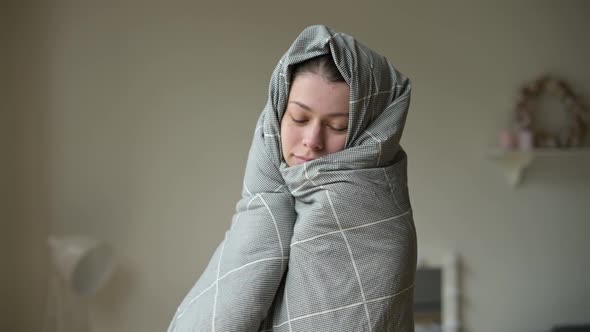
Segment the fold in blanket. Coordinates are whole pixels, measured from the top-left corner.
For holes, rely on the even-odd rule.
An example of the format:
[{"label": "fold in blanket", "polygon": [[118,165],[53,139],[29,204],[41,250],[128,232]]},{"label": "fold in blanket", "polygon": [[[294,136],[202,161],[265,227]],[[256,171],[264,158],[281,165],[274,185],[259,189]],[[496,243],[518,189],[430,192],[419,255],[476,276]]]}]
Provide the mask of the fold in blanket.
[{"label": "fold in blanket", "polygon": [[[416,263],[416,236],[407,186],[407,156],[399,144],[410,102],[410,82],[383,57],[349,36],[336,32],[325,26],[311,26],[304,30],[281,59],[271,77],[268,102],[258,120],[247,162],[242,194],[230,227],[202,275],[181,303],[169,327],[168,332],[203,331],[413,331],[413,291]],[[293,65],[327,53],[331,54],[337,67],[350,87],[349,129],[344,150],[290,168],[283,160],[280,141],[280,121],[286,108]]]}]

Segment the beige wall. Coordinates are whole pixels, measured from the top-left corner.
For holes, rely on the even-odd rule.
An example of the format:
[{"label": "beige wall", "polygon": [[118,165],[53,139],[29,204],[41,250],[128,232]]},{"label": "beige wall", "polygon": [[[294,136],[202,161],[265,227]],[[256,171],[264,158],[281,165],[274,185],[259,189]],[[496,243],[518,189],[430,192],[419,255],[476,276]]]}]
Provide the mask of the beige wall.
[{"label": "beige wall", "polygon": [[511,191],[498,169],[485,155],[499,128],[506,122],[519,85],[548,70],[562,74],[590,99],[589,45],[587,40],[589,4],[583,1],[529,1],[471,5],[469,1],[395,3],[390,1],[358,2],[326,1],[255,5],[248,1],[235,4],[133,5],[131,1],[92,5],[56,0],[51,7],[34,6],[22,9],[17,67],[22,70],[17,86],[20,183],[19,219],[13,226],[23,242],[21,258],[31,264],[18,267],[16,277],[23,292],[13,320],[19,331],[38,331],[43,299],[46,256],[43,243],[45,234],[82,232],[112,242],[120,256],[120,268],[111,283],[94,300],[93,313],[98,332],[163,331],[182,297],[197,277],[228,226],[239,194],[244,165],[255,121],[266,100],[268,79],[275,63],[303,27],[321,22],[353,35],[390,58],[413,82],[412,104],[403,142],[410,156],[410,183],[421,252],[458,252],[464,260],[464,315],[466,331],[543,331],[555,323],[588,320],[590,282],[587,237],[590,232],[590,154],[547,159],[534,165],[520,189]]},{"label": "beige wall", "polygon": [[[10,190],[8,180],[10,177],[7,162],[9,160],[8,143],[8,139],[10,136],[8,121],[10,120],[6,109],[8,105],[6,100],[8,95],[7,87],[8,83],[6,79],[7,65],[6,67],[7,58],[6,54],[0,52],[0,77],[4,77],[0,81],[0,183],[0,228],[3,232],[0,232],[0,312],[6,312],[8,307],[8,299],[9,279],[8,275],[9,267],[8,258],[9,260],[7,239],[9,239],[9,232],[7,230],[9,224],[10,212],[7,210],[9,205],[8,198]],[[0,15],[0,47],[5,49],[8,44],[6,36],[6,32],[8,27],[6,14],[3,11]],[[0,315],[0,330],[7,330],[8,320],[6,316]]]},{"label": "beige wall", "polygon": [[[11,227],[14,222],[14,211],[13,207],[15,202],[12,195],[15,188],[14,177],[14,148],[10,143],[14,138],[14,114],[11,109],[8,72],[9,68],[8,62],[10,58],[8,52],[0,52],[0,314],[0,331],[7,331],[11,329],[9,318],[13,312],[11,305],[12,296],[11,287],[14,274],[11,271],[11,242],[12,232]],[[10,43],[8,33],[12,26],[8,10],[0,11],[0,47],[4,50],[10,50]]]},{"label": "beige wall", "polygon": [[9,282],[6,290],[8,297],[2,299],[8,306],[7,310],[2,312],[9,331],[41,331],[43,321],[47,281],[47,259],[45,241],[50,216],[48,206],[48,170],[47,157],[50,153],[47,131],[50,118],[47,74],[48,68],[47,27],[48,9],[38,4],[27,6],[25,2],[6,1],[2,6],[3,11],[7,18],[7,49],[4,53],[7,58],[7,93],[9,98],[1,100],[6,107],[3,111],[6,121],[3,125],[6,129],[6,173],[8,184],[4,189],[7,196],[7,205],[6,232],[1,233],[7,237],[6,244],[6,276]]}]

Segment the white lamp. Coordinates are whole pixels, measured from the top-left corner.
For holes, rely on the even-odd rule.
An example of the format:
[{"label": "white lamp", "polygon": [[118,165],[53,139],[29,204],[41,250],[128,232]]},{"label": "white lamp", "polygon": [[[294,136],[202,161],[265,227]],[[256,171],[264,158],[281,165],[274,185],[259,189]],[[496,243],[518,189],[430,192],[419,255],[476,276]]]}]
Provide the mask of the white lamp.
[{"label": "white lamp", "polygon": [[52,264],[51,279],[48,300],[46,331],[64,332],[71,331],[82,332],[91,330],[90,326],[88,308],[88,301],[111,277],[115,264],[113,249],[105,243],[83,236],[71,236],[61,237],[49,236],[48,243],[50,250]]}]

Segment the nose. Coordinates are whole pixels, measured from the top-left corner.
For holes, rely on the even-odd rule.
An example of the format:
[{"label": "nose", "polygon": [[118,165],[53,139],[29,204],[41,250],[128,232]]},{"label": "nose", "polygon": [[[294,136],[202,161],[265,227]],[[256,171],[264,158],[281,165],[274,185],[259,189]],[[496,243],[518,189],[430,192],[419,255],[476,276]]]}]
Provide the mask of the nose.
[{"label": "nose", "polygon": [[324,147],[324,140],[321,125],[310,125],[305,132],[303,140],[303,144],[308,148],[315,151],[322,150]]}]

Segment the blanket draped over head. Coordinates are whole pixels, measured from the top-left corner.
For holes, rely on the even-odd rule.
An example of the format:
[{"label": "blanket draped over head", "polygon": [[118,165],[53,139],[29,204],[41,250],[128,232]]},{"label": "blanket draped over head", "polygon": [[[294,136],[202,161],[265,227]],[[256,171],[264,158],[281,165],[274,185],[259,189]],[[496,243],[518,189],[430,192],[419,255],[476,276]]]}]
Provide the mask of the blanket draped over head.
[{"label": "blanket draped over head", "polygon": [[[359,331],[413,331],[413,291],[416,263],[416,236],[407,186],[407,155],[399,145],[409,105],[411,88],[409,80],[396,70],[388,60],[347,35],[336,32],[325,26],[310,26],[301,33],[281,59],[272,74],[268,101],[258,120],[247,162],[242,192],[230,228],[214,253],[206,269],[181,303],[169,326],[168,332],[211,331],[332,331],[336,332]],[[337,67],[350,87],[349,106],[349,123],[345,149],[290,168],[283,159],[280,140],[280,122],[286,108],[293,65],[315,57],[331,54]]]}]

